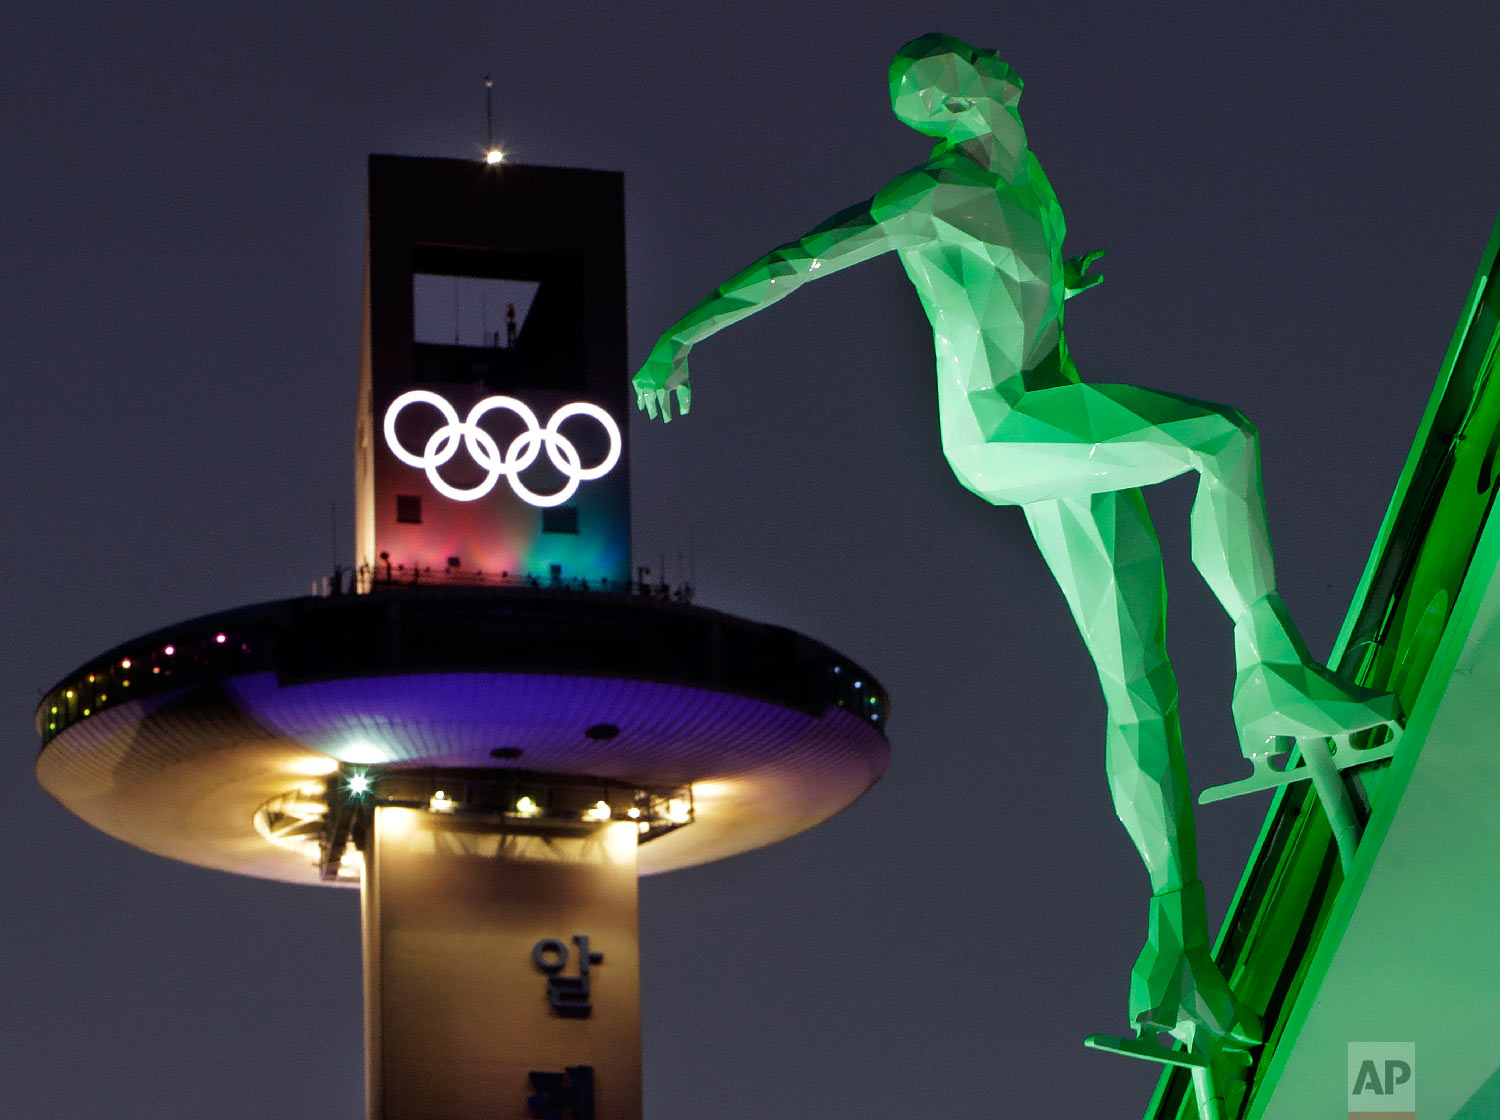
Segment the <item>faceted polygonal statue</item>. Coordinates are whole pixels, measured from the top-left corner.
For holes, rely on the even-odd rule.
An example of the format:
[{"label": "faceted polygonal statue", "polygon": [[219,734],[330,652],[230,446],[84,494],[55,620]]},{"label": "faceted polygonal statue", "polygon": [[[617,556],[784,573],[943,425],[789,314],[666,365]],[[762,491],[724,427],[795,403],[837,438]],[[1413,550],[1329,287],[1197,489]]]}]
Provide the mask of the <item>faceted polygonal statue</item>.
[{"label": "faceted polygonal statue", "polygon": [[1259,1018],[1237,1000],[1212,957],[1177,708],[1177,687],[1164,643],[1165,597],[1161,554],[1141,489],[1193,470],[1200,479],[1191,515],[1192,561],[1233,621],[1237,672],[1232,707],[1243,751],[1261,771],[1285,741],[1340,737],[1370,727],[1396,727],[1395,698],[1350,685],[1315,662],[1276,592],[1254,427],[1235,409],[1135,386],[1083,384],[1063,340],[1063,302],[1101,281],[1086,270],[1101,254],[1062,259],[1063,211],[1028,141],[1017,107],[1023,82],[996,54],[932,33],[901,48],[890,69],[891,104],[900,121],[938,141],[928,161],[734,276],[664,333],[634,379],[639,407],[668,421],[674,394],[683,415],[690,409],[688,355],[696,342],[790,294],[803,283],[891,250],[897,254],[934,329],[943,450],[960,482],[993,504],[1020,506],[1094,659],[1107,703],[1106,767],[1115,809],[1146,865],[1152,888],[1148,940],[1131,975],[1130,1014],[1140,1032],[1168,1032],[1216,1069],[1259,1041]]}]

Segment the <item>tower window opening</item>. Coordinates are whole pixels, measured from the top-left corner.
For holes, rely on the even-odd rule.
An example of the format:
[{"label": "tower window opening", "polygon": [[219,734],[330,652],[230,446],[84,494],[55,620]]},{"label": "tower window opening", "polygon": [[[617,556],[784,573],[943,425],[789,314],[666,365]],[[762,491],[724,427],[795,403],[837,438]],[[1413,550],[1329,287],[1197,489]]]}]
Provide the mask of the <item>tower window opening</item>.
[{"label": "tower window opening", "polygon": [[422,503],[420,495],[398,494],[396,498],[396,519],[397,523],[414,524],[422,524]]},{"label": "tower window opening", "polygon": [[542,532],[552,534],[570,534],[575,535],[579,534],[578,511],[577,507],[563,506],[546,507],[542,511]]},{"label": "tower window opening", "polygon": [[442,275],[419,272],[413,274],[413,314],[414,342],[421,344],[493,349],[514,347],[526,323],[527,316],[540,286],[539,282],[475,276]]}]

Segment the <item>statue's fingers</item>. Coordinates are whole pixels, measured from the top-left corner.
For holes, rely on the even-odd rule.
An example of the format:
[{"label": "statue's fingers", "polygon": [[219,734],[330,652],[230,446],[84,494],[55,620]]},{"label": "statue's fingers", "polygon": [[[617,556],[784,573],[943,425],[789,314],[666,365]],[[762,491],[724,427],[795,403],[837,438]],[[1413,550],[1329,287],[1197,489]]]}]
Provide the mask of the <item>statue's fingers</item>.
[{"label": "statue's fingers", "polygon": [[656,403],[654,395],[645,391],[641,391],[638,396],[638,408],[643,408],[647,413],[649,419],[656,419]]},{"label": "statue's fingers", "polygon": [[676,388],[679,410],[681,415],[685,416],[690,412],[691,390],[689,384],[683,383]]},{"label": "statue's fingers", "polygon": [[657,389],[656,396],[656,402],[660,407],[662,415],[662,419],[664,423],[669,423],[671,419],[671,396],[670,391],[665,388]]}]

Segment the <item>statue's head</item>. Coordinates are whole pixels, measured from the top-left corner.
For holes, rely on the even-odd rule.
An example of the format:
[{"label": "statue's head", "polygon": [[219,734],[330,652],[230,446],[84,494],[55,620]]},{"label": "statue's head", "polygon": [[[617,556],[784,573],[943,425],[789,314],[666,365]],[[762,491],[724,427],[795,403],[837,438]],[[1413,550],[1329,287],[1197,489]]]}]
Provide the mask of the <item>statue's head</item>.
[{"label": "statue's head", "polygon": [[890,66],[889,79],[893,112],[903,123],[926,135],[956,143],[991,133],[1007,115],[1019,125],[1018,103],[1023,83],[1018,74],[993,51],[977,48],[951,36],[931,32],[901,47]]}]

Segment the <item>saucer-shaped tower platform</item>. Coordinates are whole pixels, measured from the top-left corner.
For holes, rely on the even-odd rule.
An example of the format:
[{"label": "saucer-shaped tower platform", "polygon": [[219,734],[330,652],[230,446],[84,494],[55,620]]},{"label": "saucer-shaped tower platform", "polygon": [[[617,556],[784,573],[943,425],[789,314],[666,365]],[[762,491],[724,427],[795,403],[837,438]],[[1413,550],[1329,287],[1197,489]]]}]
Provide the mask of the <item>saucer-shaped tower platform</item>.
[{"label": "saucer-shaped tower platform", "polygon": [[335,574],[322,595],[239,608],[170,626],[101,654],[59,683],[38,707],[39,781],[67,808],[102,831],[152,852],[218,869],[294,882],[360,887],[364,925],[368,1116],[385,1120],[637,1119],[641,1114],[636,876],[715,860],[783,839],[837,814],[881,776],[888,762],[885,695],[869,673],[813,639],[692,605],[689,591],[632,577],[629,558],[622,178],[616,174],[461,161],[372,157],[365,315],[357,444],[357,566]]}]

